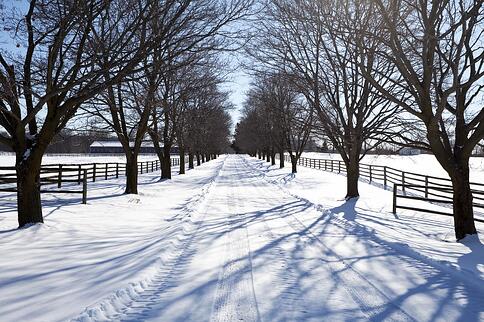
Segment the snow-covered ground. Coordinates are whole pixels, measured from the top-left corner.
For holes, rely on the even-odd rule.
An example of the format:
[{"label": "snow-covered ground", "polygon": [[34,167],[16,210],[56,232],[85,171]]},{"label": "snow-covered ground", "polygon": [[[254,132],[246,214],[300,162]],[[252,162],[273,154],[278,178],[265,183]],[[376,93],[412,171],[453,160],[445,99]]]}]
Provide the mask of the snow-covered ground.
[{"label": "snow-covered ground", "polygon": [[[292,175],[289,168],[277,169],[258,159],[233,155],[220,157],[170,181],[158,182],[158,173],[141,175],[140,195],[122,195],[123,179],[91,183],[89,205],[63,204],[53,196],[45,195],[45,223],[17,231],[13,201],[0,200],[0,320],[11,321],[208,321],[409,321],[479,321],[484,319],[484,246],[476,236],[461,243],[454,242],[451,218],[406,211],[391,215],[391,192],[363,183],[359,184],[361,196],[357,201],[344,201],[345,177],[336,174],[300,167],[298,174]],[[478,224],[480,234],[484,234],[484,225]]]},{"label": "snow-covered ground", "polygon": [[[441,177],[447,178],[448,175],[433,155],[425,154],[407,156],[395,155],[380,155],[368,154],[362,159],[361,163],[376,165],[389,166],[399,170]],[[484,157],[470,157],[470,177],[472,182],[480,183],[484,183]],[[304,152],[302,156],[305,157],[319,159],[330,159],[341,160],[340,154],[334,153]]]},{"label": "snow-covered ground", "polygon": [[[43,157],[42,162],[44,164],[55,164],[64,163],[68,164],[89,163],[124,162],[126,159],[124,155],[114,154],[116,155],[107,155],[85,154],[47,154]],[[0,166],[15,166],[15,155],[12,153],[0,153]],[[158,159],[155,154],[141,154],[138,158],[139,161],[152,161]],[[175,158],[179,156],[173,155],[172,158]]]}]

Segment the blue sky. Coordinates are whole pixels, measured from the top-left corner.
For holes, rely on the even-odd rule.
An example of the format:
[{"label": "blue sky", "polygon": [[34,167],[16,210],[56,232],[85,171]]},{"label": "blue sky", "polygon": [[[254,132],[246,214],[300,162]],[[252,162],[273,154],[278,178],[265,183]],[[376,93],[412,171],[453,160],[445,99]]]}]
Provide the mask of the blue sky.
[{"label": "blue sky", "polygon": [[227,89],[231,91],[230,99],[235,106],[234,110],[230,112],[233,122],[234,126],[239,120],[241,116],[240,111],[243,105],[245,98],[246,91],[248,90],[250,82],[250,78],[241,68],[230,75],[229,80],[226,85]]}]

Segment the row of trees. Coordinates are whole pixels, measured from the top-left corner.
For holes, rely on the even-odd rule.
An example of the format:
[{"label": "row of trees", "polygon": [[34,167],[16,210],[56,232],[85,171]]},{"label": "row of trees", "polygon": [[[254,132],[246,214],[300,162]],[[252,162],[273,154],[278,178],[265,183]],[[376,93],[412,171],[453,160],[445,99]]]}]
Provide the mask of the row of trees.
[{"label": "row of trees", "polygon": [[[347,198],[358,197],[359,162],[367,152],[384,142],[430,150],[451,178],[454,193],[453,197],[455,232],[457,239],[476,233],[473,216],[472,195],[469,179],[469,159],[473,150],[484,138],[484,111],[482,104],[484,97],[484,53],[483,2],[475,0],[416,1],[412,0],[371,0],[313,1],[267,0],[251,36],[254,45],[247,47],[247,55],[258,63],[252,69],[257,76],[252,91],[256,97],[271,96],[272,88],[281,82],[291,88],[273,95],[283,102],[291,94],[293,101],[284,113],[295,127],[302,128],[306,118],[313,117],[312,130],[323,135],[339,153],[347,166]],[[251,99],[247,101],[244,117],[238,126],[237,141],[244,150],[253,154],[257,151],[268,153],[274,148],[281,149],[272,138],[288,127],[283,119],[277,120],[278,126],[267,126],[265,116],[277,109],[269,100]],[[303,106],[305,111],[294,119],[292,110],[298,110]],[[294,144],[286,141],[283,149],[295,150]],[[292,132],[292,140],[296,139],[305,137]]]},{"label": "row of trees", "polygon": [[219,65],[215,54],[222,49],[228,48],[236,30],[230,26],[246,15],[251,5],[250,0],[114,0],[110,1],[88,0],[71,1],[67,0],[32,0],[27,3],[18,3],[16,7],[2,6],[2,46],[0,50],[0,125],[3,129],[0,142],[11,147],[16,155],[18,215],[19,227],[43,221],[41,204],[39,175],[43,155],[53,138],[82,111],[106,122],[114,131],[124,148],[128,165],[126,193],[137,193],[137,156],[141,145],[147,134],[152,138],[164,165],[163,177],[170,178],[169,147],[175,143],[192,154],[217,153],[226,139],[230,121],[227,112],[226,94],[220,91],[218,86],[222,79],[217,70]]}]

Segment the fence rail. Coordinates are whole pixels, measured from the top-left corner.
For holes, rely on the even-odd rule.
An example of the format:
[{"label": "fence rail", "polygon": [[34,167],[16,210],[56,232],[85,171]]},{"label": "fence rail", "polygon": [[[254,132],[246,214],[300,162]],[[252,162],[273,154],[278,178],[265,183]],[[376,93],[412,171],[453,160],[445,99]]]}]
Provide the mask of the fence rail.
[{"label": "fence rail", "polygon": [[[100,163],[61,164],[52,164],[42,165],[40,172],[40,187],[56,185],[58,189],[41,189],[40,193],[61,193],[82,194],[82,203],[87,204],[87,183],[99,180],[105,180],[117,178],[126,175],[127,163],[113,162]],[[17,182],[16,168],[9,166],[0,166],[0,192],[17,192],[16,184]],[[138,174],[142,174],[159,170],[161,166],[159,159],[151,161],[144,161],[138,162]],[[69,186],[70,189],[61,189],[65,183],[77,184],[78,186],[82,185],[81,189],[77,190]],[[172,167],[180,165],[180,158],[171,158]]]},{"label": "fence rail", "polygon": [[[360,178],[366,179],[371,183],[381,184],[385,189],[393,184],[394,190],[394,203],[396,198],[411,199],[443,204],[452,204],[452,197],[453,191],[450,179],[411,172],[404,171],[387,166],[375,165],[360,163]],[[336,172],[340,174],[346,174],[346,166],[344,162],[340,160],[326,159],[317,159],[301,157],[298,161],[298,165],[326,171]],[[473,196],[473,207],[484,210],[484,184],[472,182],[470,183]],[[400,206],[396,208],[416,210],[417,211],[430,212],[423,208]],[[285,154],[285,161],[290,162],[290,157]],[[450,215],[447,213],[439,212],[439,214]],[[483,222],[482,218],[474,220]],[[435,210],[431,213],[437,213]]]}]

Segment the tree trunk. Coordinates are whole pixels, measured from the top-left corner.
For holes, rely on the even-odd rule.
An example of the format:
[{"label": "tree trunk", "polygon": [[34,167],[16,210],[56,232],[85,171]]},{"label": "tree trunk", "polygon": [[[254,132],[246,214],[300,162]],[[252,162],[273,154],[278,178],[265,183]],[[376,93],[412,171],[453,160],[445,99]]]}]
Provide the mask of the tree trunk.
[{"label": "tree trunk", "polygon": [[137,159],[138,158],[134,157],[128,159],[126,165],[126,183],[125,194],[138,194],[137,186],[138,180],[138,168]]},{"label": "tree trunk", "polygon": [[199,153],[196,153],[196,156],[197,166],[200,166],[201,164],[201,158]]},{"label": "tree trunk", "polygon": [[359,161],[358,159],[354,160],[355,159],[350,158],[350,162],[346,164],[347,170],[347,193],[345,199],[349,199],[354,198],[359,196],[358,188],[359,172]]},{"label": "tree trunk", "polygon": [[292,174],[293,173],[297,173],[297,160],[296,156],[292,155],[290,155],[291,163]]},{"label": "tree trunk", "polygon": [[271,151],[271,165],[275,165],[276,164],[275,159],[275,152],[273,151]]},{"label": "tree trunk", "polygon": [[168,155],[164,154],[161,161],[161,178],[164,179],[171,179],[171,158],[169,154]]},{"label": "tree trunk", "polygon": [[256,153],[258,153],[258,159],[262,159],[262,154],[260,150]]},{"label": "tree trunk", "polygon": [[473,212],[473,204],[472,206],[473,199],[469,181],[469,169],[468,165],[460,165],[458,169],[451,177],[453,189],[453,204],[454,226],[456,238],[458,241],[467,235],[471,235],[477,233],[474,221]]},{"label": "tree trunk", "polygon": [[205,157],[205,158],[207,162],[211,160],[210,158],[210,154],[207,153]]},{"label": "tree trunk", "polygon": [[194,155],[191,151],[189,154],[189,169],[194,169]]},{"label": "tree trunk", "polygon": [[268,151],[266,154],[266,162],[270,162],[270,154]]},{"label": "tree trunk", "polygon": [[30,162],[26,162],[23,159],[21,162],[16,164],[17,184],[17,196],[18,218],[19,228],[23,227],[28,224],[39,223],[43,223],[42,209],[40,191],[40,167],[41,161],[34,165]]},{"label": "tree trunk", "polygon": [[179,152],[180,163],[179,170],[179,174],[185,174],[185,149],[180,147]]},{"label": "tree trunk", "polygon": [[284,156],[284,152],[282,149],[279,153],[279,162],[280,160],[279,164],[280,168],[284,168],[285,164],[283,163],[285,163]]},{"label": "tree trunk", "polygon": [[202,163],[205,163],[205,154],[202,153],[201,155]]}]

